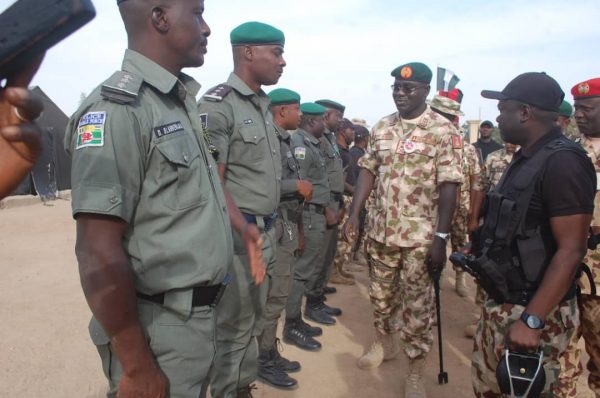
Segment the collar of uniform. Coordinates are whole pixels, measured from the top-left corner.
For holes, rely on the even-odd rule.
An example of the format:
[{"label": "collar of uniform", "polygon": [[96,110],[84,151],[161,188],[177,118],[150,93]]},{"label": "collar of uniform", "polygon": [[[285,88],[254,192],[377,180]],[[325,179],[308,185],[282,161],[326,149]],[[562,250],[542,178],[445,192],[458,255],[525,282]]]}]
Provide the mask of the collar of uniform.
[{"label": "collar of uniform", "polygon": [[529,158],[544,146],[554,140],[560,137],[562,134],[560,127],[557,126],[553,128],[548,132],[541,137],[532,145],[528,148],[519,150],[520,156]]},{"label": "collar of uniform", "polygon": [[424,116],[430,113],[431,112],[433,112],[429,105],[426,105],[426,107],[422,114],[413,119],[403,119],[397,110],[394,114],[390,115],[394,117],[390,120],[390,124],[396,124],[400,122],[400,121],[404,121],[404,122],[408,121],[412,124],[417,124],[421,122]]},{"label": "collar of uniform", "polygon": [[169,93],[178,82],[182,83],[190,94],[195,98],[201,87],[193,78],[181,72],[179,78],[148,58],[132,50],[127,49],[123,60],[122,69],[129,72],[134,73],[143,78],[146,83],[154,87],[165,94]]},{"label": "collar of uniform", "polygon": [[289,132],[286,130],[274,124],[276,130],[281,137],[284,141],[288,141],[289,140],[291,136]]},{"label": "collar of uniform", "polygon": [[302,129],[298,129],[296,134],[300,134],[309,140],[312,144],[317,145],[320,143],[319,139],[318,139],[311,134],[306,131]]},{"label": "collar of uniform", "polygon": [[256,101],[255,105],[260,106],[267,108],[270,104],[270,99],[267,95],[262,89],[257,93],[251,90],[247,84],[239,78],[236,74],[232,72],[227,80],[227,84],[230,86],[242,95],[248,97],[252,101]]}]

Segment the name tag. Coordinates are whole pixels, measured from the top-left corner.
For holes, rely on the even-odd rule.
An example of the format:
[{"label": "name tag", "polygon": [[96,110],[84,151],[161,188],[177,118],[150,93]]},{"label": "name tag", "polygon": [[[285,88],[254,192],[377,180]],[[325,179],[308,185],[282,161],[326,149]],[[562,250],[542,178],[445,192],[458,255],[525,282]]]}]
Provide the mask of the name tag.
[{"label": "name tag", "polygon": [[178,121],[173,123],[166,125],[155,127],[153,130],[157,138],[160,138],[167,135],[173,134],[177,132],[185,130],[181,122]]}]

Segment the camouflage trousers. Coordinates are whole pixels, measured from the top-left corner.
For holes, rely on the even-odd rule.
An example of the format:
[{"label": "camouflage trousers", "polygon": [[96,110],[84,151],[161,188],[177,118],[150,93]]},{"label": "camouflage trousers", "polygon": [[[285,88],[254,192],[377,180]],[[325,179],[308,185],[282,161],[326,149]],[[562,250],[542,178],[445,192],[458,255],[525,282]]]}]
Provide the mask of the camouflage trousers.
[{"label": "camouflage trousers", "polygon": [[[343,239],[342,234],[342,229],[341,226],[338,230],[337,250],[334,262],[334,268],[333,272],[338,272],[342,269],[345,264],[349,264],[351,258],[353,253],[353,249],[352,245],[348,243]],[[344,195],[344,204],[346,211],[342,220],[341,219],[339,225],[343,226],[348,216],[348,211],[350,204],[352,200],[352,197]]]},{"label": "camouflage trousers", "polygon": [[404,350],[409,358],[417,358],[425,356],[430,350],[433,342],[432,327],[434,310],[433,285],[424,260],[430,247],[406,248],[389,247],[370,238],[367,249],[368,253],[370,285],[369,290],[371,302],[374,307],[375,328],[383,334],[390,334],[398,332],[403,342]]},{"label": "camouflage trousers", "polygon": [[[498,305],[492,300],[487,300],[482,307],[482,316],[478,324],[477,331],[474,338],[474,345],[472,359],[471,377],[475,396],[481,398],[487,398],[502,397],[496,379],[495,370],[503,352],[505,336],[511,324],[518,320],[524,309],[523,306],[510,304]],[[577,302],[575,298],[562,303],[553,310],[546,319],[546,325],[541,336],[541,345],[544,355],[543,365],[546,373],[546,385],[540,397],[546,398],[553,397],[552,388],[558,378],[560,371],[559,357],[567,347],[574,332],[579,323]]]},{"label": "camouflage trousers", "polygon": [[468,228],[468,209],[462,206],[460,206],[457,210],[452,223],[451,234],[451,241],[452,251],[455,252],[460,250],[467,244]]},{"label": "camouflage trousers", "polygon": [[577,397],[577,382],[583,371],[580,359],[579,339],[583,336],[585,343],[585,348],[590,358],[587,364],[587,368],[589,372],[588,381],[589,388],[594,392],[596,396],[600,396],[600,297],[582,294],[578,299],[580,314],[580,326],[573,336],[566,351],[560,356],[560,363],[562,371],[558,382],[553,389],[554,396],[558,398]]},{"label": "camouflage trousers", "polygon": [[[588,386],[596,395],[600,397],[600,297],[589,294],[581,294],[578,300],[581,320],[580,327],[574,335],[567,349],[560,359],[563,371],[555,388],[555,397],[576,397],[578,379],[583,372],[580,357],[579,341],[582,336],[585,342],[585,348],[590,358],[587,365],[589,373],[588,380]],[[583,262],[590,267],[595,281],[600,280],[600,249],[588,252]],[[591,293],[589,279],[584,274],[579,282],[583,293]]]}]

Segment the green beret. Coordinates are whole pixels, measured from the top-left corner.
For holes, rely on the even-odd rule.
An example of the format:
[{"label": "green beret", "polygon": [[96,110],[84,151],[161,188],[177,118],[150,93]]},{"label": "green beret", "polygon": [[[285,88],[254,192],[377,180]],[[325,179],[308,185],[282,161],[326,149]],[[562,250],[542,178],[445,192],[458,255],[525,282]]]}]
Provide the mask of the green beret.
[{"label": "green beret", "polygon": [[430,84],[432,77],[432,71],[425,64],[418,62],[413,62],[401,65],[396,68],[391,72],[391,76],[404,81],[412,81]]},{"label": "green beret", "polygon": [[271,101],[271,105],[280,105],[289,104],[300,103],[301,98],[299,94],[291,90],[283,88],[279,88],[271,91],[268,95]]},{"label": "green beret", "polygon": [[301,112],[305,115],[316,116],[321,116],[325,114],[326,110],[326,108],[316,103],[303,103],[300,107]]},{"label": "green beret", "polygon": [[339,103],[332,100],[326,99],[321,99],[314,102],[325,107],[326,108],[335,109],[339,111],[343,114],[345,111],[345,106]]},{"label": "green beret", "polygon": [[230,41],[232,45],[279,45],[284,46],[285,42],[285,38],[283,32],[273,26],[259,22],[246,22],[233,29],[230,34]]},{"label": "green beret", "polygon": [[562,116],[569,118],[571,117],[573,113],[573,109],[572,105],[568,102],[563,100],[563,101],[559,108],[559,115]]}]

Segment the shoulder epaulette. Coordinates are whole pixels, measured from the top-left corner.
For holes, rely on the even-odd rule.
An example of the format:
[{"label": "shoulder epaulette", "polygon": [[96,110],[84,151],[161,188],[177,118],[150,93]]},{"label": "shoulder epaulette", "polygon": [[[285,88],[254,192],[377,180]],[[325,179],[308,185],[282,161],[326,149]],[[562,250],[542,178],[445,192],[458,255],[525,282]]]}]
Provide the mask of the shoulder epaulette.
[{"label": "shoulder epaulette", "polygon": [[102,84],[101,91],[101,95],[107,100],[121,104],[126,104],[134,102],[137,98],[140,89],[143,82],[142,78],[129,72],[123,71],[117,71],[108,79]]},{"label": "shoulder epaulette", "polygon": [[220,102],[232,91],[232,87],[226,84],[221,84],[216,86],[209,90],[203,95],[203,99],[210,101],[216,102]]}]

